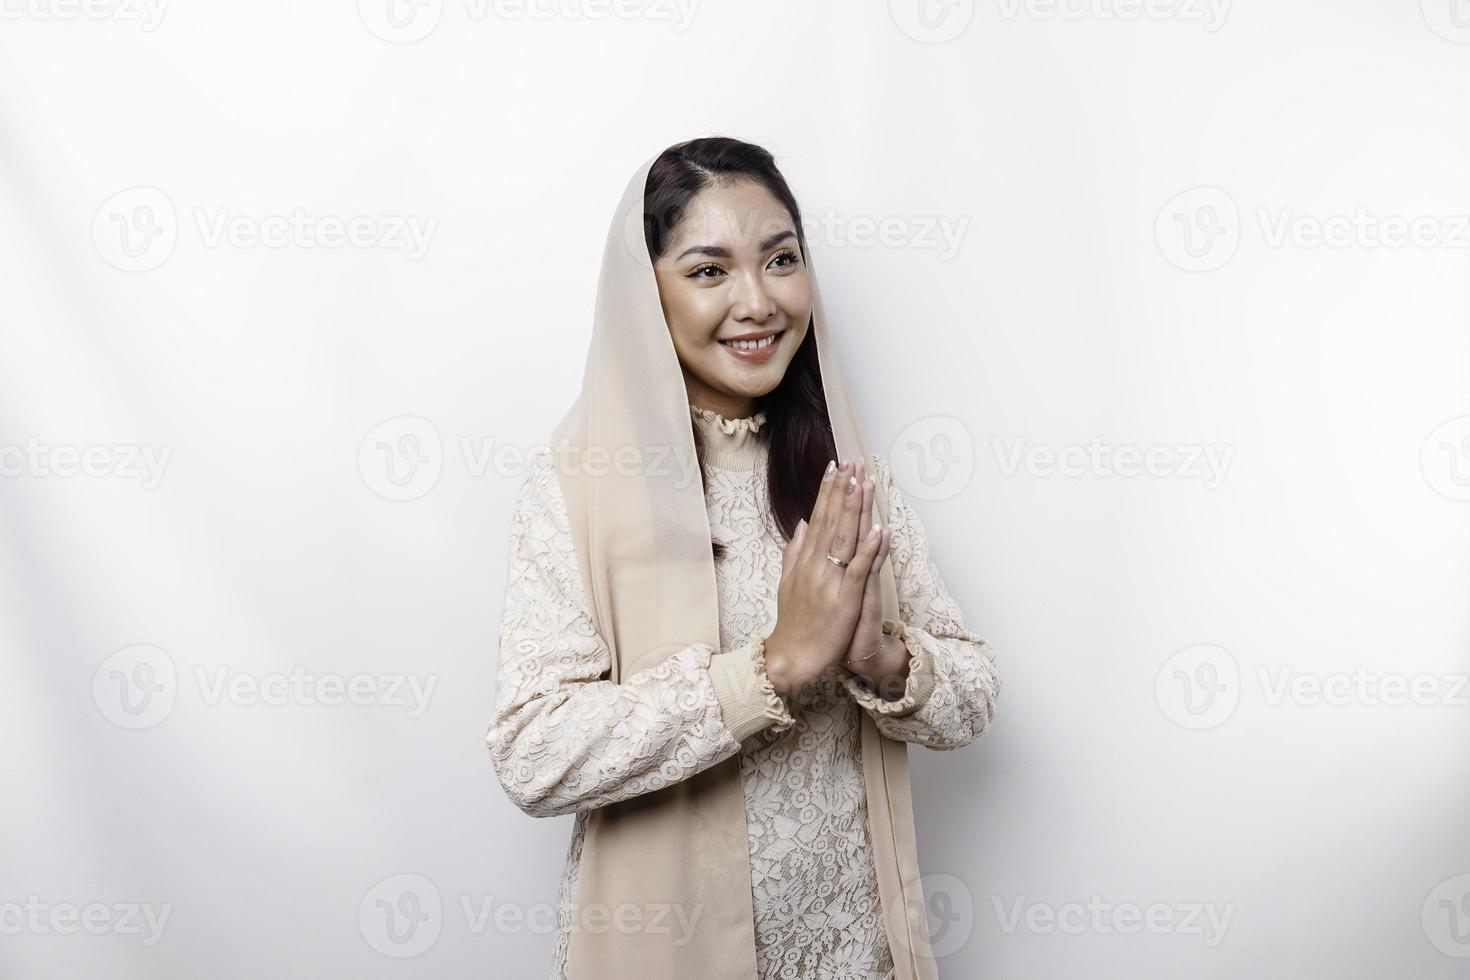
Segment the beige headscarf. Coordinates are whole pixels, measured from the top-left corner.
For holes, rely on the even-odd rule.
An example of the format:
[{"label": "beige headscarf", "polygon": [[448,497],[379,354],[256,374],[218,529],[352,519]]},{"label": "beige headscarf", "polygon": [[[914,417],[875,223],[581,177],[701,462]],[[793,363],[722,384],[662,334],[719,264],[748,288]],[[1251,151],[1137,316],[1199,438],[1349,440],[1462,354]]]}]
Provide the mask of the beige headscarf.
[{"label": "beige headscarf", "polygon": [[[600,634],[612,652],[611,680],[615,683],[698,642],[720,651],[719,610],[707,508],[696,459],[688,396],[644,240],[644,189],[652,158],[630,178],[606,239],[591,340],[580,396],[554,432],[552,443],[580,566]],[[567,952],[569,980],[752,980],[757,976],[750,863],[739,755],[686,779],[588,813]],[[884,738],[864,713],[861,738],[871,842],[896,980],[937,979],[927,934],[904,742]],[[867,447],[837,364],[805,237],[801,248],[811,277],[812,321],[833,435],[840,459],[868,459]],[[898,600],[890,561],[880,572],[884,619],[898,619]],[[879,486],[874,511],[887,524],[887,499]],[[692,940],[680,922],[693,924]]]}]

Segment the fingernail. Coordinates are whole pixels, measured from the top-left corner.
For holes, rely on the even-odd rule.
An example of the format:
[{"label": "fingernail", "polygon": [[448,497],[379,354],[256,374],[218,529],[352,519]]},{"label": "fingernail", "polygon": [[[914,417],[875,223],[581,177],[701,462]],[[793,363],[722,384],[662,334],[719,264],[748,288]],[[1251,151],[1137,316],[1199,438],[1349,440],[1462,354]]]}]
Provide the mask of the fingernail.
[{"label": "fingernail", "polygon": [[858,485],[857,481],[855,477],[849,477],[849,481],[846,490],[846,495],[850,497]]},{"label": "fingernail", "polygon": [[834,472],[836,468],[836,460],[830,460],[827,468],[823,477],[830,477]]},{"label": "fingernail", "polygon": [[869,540],[878,540],[881,530],[880,526],[874,525],[870,530],[868,536]]}]

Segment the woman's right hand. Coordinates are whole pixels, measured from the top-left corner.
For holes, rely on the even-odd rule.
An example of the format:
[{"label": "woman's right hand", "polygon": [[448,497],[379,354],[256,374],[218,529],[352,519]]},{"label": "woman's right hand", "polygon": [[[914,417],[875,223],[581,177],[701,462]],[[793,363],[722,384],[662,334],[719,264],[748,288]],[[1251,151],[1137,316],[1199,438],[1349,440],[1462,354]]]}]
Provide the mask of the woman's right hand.
[{"label": "woman's right hand", "polygon": [[[765,644],[766,673],[777,693],[784,697],[800,692],[806,684],[818,679],[847,652],[860,613],[868,574],[881,542],[881,534],[871,533],[862,541],[857,540],[863,507],[871,506],[873,481],[864,479],[864,464],[848,462],[825,473],[809,522],[801,523],[785,549],[778,593],[777,621]],[[829,553],[850,562],[845,569],[826,559]]]}]

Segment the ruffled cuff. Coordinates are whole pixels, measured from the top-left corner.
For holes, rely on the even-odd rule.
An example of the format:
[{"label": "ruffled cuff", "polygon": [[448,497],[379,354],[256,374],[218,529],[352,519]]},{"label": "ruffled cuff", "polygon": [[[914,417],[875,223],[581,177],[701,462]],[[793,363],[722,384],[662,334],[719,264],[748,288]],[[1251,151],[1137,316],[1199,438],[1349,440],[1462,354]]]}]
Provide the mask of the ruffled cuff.
[{"label": "ruffled cuff", "polygon": [[849,671],[843,678],[844,685],[857,703],[866,710],[885,717],[902,717],[916,712],[926,704],[936,685],[932,652],[925,648],[923,631],[912,630],[895,620],[884,620],[882,626],[883,633],[888,636],[898,636],[910,655],[904,693],[898,700],[885,700],[877,692],[874,686],[867,678]]},{"label": "ruffled cuff", "polygon": [[785,700],[777,693],[765,670],[764,637],[753,633],[745,644],[711,657],[709,671],[724,723],[736,740],[740,741],[768,727],[777,732],[787,730],[795,721]]}]

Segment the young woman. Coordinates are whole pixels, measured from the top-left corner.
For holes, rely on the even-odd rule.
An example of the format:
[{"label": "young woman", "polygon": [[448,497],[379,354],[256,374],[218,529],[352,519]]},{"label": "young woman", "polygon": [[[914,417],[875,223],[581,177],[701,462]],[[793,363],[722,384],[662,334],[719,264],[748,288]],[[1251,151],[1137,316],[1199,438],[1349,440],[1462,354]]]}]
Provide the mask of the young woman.
[{"label": "young woman", "polygon": [[582,392],[545,449],[535,453],[514,504],[495,709],[487,738],[498,779],[514,803],[531,816],[576,815],[559,898],[553,977],[655,980],[778,977],[915,980],[937,976],[927,935],[907,774],[907,743],[949,750],[971,743],[990,723],[1000,684],[991,647],[969,629],[930,558],[925,531],[882,457],[868,452],[832,347],[796,201],[768,151],[733,139],[705,138],[675,145],[641,167],[630,182],[608,236]]}]

